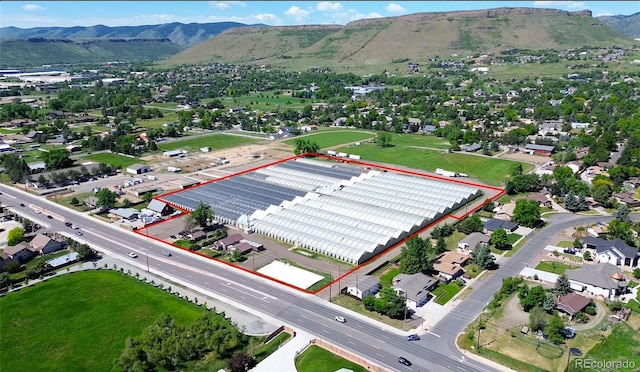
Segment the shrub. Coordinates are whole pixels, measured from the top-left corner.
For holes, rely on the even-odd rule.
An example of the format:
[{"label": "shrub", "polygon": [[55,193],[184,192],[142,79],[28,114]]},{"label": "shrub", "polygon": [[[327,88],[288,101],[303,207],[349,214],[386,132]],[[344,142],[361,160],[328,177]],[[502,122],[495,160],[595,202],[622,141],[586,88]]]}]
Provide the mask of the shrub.
[{"label": "shrub", "polygon": [[585,310],[585,314],[586,313],[592,316],[596,315],[596,308],[592,306],[587,306]]}]

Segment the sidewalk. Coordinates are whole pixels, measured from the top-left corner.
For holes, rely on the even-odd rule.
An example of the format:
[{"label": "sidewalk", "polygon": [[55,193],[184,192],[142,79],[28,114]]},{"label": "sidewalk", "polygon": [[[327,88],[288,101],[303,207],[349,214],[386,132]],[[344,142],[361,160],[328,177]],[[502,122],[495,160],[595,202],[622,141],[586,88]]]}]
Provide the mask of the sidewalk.
[{"label": "sidewalk", "polygon": [[297,372],[295,365],[295,359],[300,351],[309,344],[310,341],[316,338],[315,336],[304,331],[296,330],[296,336],[290,339],[277,350],[251,370],[253,372]]}]

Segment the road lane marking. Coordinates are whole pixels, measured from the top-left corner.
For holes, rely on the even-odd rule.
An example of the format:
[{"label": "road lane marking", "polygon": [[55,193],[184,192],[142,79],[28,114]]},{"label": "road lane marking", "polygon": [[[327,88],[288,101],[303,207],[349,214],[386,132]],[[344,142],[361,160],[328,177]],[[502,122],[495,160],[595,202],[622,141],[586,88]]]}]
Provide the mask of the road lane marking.
[{"label": "road lane marking", "polygon": [[380,357],[383,358],[385,357],[381,354],[376,352],[375,354]]},{"label": "road lane marking", "polygon": [[430,331],[427,331],[427,333],[437,337],[440,338],[441,336]]},{"label": "road lane marking", "polygon": [[323,332],[327,334],[330,334],[330,332],[324,329],[322,329],[322,333]]}]

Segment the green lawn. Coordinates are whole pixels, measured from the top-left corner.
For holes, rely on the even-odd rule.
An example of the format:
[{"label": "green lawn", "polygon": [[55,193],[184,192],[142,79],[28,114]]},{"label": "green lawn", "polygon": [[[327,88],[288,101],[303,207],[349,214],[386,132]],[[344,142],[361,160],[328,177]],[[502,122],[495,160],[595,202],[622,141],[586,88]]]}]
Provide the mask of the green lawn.
[{"label": "green lawn", "polygon": [[534,268],[536,269],[556,274],[561,275],[567,270],[579,268],[581,266],[565,264],[559,262],[551,261],[542,261]]},{"label": "green lawn", "polygon": [[[84,204],[84,200],[89,197],[95,196],[94,192],[89,192],[85,193],[76,194],[69,196],[55,196],[52,200],[57,203],[73,209],[77,211],[84,212],[91,209]],[[73,206],[70,201],[75,197],[80,203],[78,206]]]},{"label": "green lawn", "polygon": [[161,111],[163,111],[163,117],[159,118],[145,119],[140,119],[136,121],[136,127],[149,128],[157,128],[161,127],[166,123],[175,123],[179,122],[179,117],[177,112],[171,111],[167,111],[160,108]]},{"label": "green lawn", "polygon": [[510,233],[508,234],[507,235],[508,243],[512,245],[516,243],[516,242],[523,236],[515,233]]},{"label": "green lawn", "polygon": [[407,146],[424,147],[440,149],[447,150],[450,146],[449,142],[445,139],[438,137],[430,135],[412,134],[392,134],[392,138],[391,143],[397,146]]},{"label": "green lawn", "polygon": [[107,371],[112,369],[113,362],[124,350],[127,337],[140,335],[143,329],[154,322],[163,314],[171,314],[177,324],[185,324],[194,320],[202,314],[204,309],[145,283],[117,272],[102,270],[67,274],[7,295],[0,299],[2,314],[0,318],[0,363],[3,371]]},{"label": "green lawn", "polygon": [[[432,172],[437,168],[468,174],[470,178],[475,178],[486,184],[495,185],[500,185],[511,172],[512,168],[517,162],[502,159],[487,157],[454,153],[449,153],[433,150],[425,150],[399,146],[383,148],[372,144],[362,144],[361,146],[337,149],[340,151],[360,155],[363,161],[374,161],[405,166]],[[530,169],[531,165],[522,163],[525,170]]]},{"label": "green lawn", "polygon": [[100,153],[96,154],[91,154],[84,157],[84,159],[90,160],[95,162],[108,164],[123,169],[131,165],[136,164],[145,164],[146,162],[140,159],[136,158],[132,158],[125,156],[117,154],[111,153]]},{"label": "green lawn", "polygon": [[387,287],[391,287],[392,285],[392,279],[401,272],[399,268],[391,267],[393,268],[390,268],[383,274],[379,277],[380,283],[383,286]]},{"label": "green lawn", "polygon": [[[363,141],[363,140],[375,137],[375,133],[372,132],[368,133],[361,131],[353,131],[342,130],[338,131],[324,132],[301,137],[302,138],[317,143],[321,149],[345,144],[358,141]],[[295,146],[295,143],[300,137],[284,141],[285,144]]]},{"label": "green lawn", "polygon": [[71,253],[66,250],[51,253],[41,256],[37,257],[30,261],[25,265],[24,270],[18,271],[20,272],[11,273],[10,276],[12,279],[17,280],[23,279],[26,275],[26,271],[27,269],[36,267],[40,262],[45,261],[65,255]]},{"label": "green lawn", "polygon": [[435,298],[435,302],[440,305],[444,305],[445,304],[458,293],[460,292],[463,287],[457,280],[451,282],[447,284],[440,284],[436,289],[431,292]]},{"label": "green lawn", "polygon": [[359,365],[349,361],[318,346],[312,345],[300,354],[295,360],[295,366],[298,372],[334,372],[342,368],[346,368],[356,372],[365,372],[368,370]]},{"label": "green lawn", "polygon": [[288,340],[292,336],[286,332],[282,332],[276,336],[267,343],[261,346],[254,351],[253,355],[257,362],[259,363],[274,352]]},{"label": "green lawn", "polygon": [[[624,322],[621,322],[612,327],[612,333],[605,339],[596,345],[586,354],[584,358],[600,362],[605,361],[611,363],[627,361],[628,365],[634,365],[630,369],[610,367],[600,366],[603,368],[590,368],[589,371],[636,370],[635,367],[640,366],[640,333]],[[570,368],[570,371],[578,371],[578,368]],[[574,362],[571,366],[575,367]]]},{"label": "green lawn", "polygon": [[219,134],[212,134],[214,135],[203,136],[199,136],[195,138],[187,138],[158,143],[158,148],[163,151],[167,151],[179,149],[186,150],[193,152],[198,151],[203,147],[210,147],[212,151],[257,143],[258,141],[247,137]]},{"label": "green lawn", "polygon": [[[227,107],[245,106],[249,110],[257,110],[275,112],[279,106],[286,110],[288,108],[298,110],[313,103],[318,103],[317,100],[304,99],[293,97],[289,94],[285,94],[275,95],[274,92],[262,92],[260,93],[252,93],[246,96],[234,97],[225,97],[221,99],[222,103]],[[205,104],[209,102],[206,99],[201,102]],[[284,91],[283,92],[288,93],[288,91]]]}]

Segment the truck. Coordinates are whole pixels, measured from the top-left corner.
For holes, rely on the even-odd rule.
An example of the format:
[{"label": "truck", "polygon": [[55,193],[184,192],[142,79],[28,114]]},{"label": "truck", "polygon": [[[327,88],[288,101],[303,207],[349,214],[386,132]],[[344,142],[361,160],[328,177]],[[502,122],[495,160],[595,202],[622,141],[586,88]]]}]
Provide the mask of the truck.
[{"label": "truck", "polygon": [[177,167],[170,166],[166,169],[170,172],[180,172],[181,170],[181,168]]},{"label": "truck", "polygon": [[437,168],[435,172],[436,174],[447,177],[458,177],[458,173],[450,171],[445,170],[440,168]]}]

